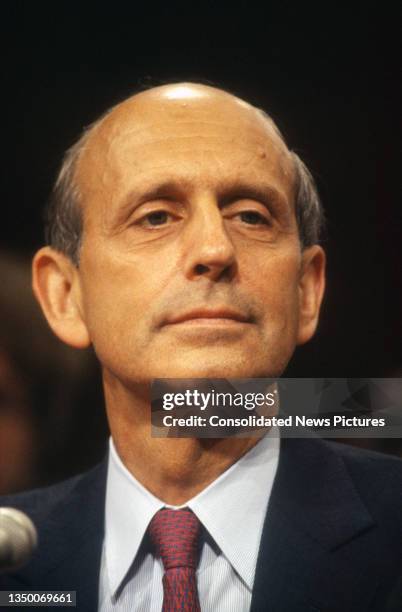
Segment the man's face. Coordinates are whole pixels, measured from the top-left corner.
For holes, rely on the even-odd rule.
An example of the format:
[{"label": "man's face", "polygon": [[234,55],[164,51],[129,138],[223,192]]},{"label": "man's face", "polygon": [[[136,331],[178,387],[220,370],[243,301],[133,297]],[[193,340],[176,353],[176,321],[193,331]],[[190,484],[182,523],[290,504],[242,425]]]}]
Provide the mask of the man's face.
[{"label": "man's face", "polygon": [[182,88],[175,86],[144,93],[118,107],[91,136],[79,163],[77,176],[84,204],[84,230],[79,269],[83,317],[98,356],[108,374],[128,385],[158,377],[259,377],[280,375],[298,342],[301,254],[294,209],[293,166],[288,152],[273,128],[254,109],[226,94],[207,88]]}]

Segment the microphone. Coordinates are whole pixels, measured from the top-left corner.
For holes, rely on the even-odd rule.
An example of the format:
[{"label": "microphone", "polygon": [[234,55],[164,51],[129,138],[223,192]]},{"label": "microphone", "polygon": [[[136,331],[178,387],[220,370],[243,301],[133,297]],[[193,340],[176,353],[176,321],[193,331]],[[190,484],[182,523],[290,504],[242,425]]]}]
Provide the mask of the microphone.
[{"label": "microphone", "polygon": [[28,516],[22,512],[16,509],[3,506],[0,510],[0,572],[5,572],[17,569],[26,563],[29,559],[37,544],[37,532],[32,522]]}]

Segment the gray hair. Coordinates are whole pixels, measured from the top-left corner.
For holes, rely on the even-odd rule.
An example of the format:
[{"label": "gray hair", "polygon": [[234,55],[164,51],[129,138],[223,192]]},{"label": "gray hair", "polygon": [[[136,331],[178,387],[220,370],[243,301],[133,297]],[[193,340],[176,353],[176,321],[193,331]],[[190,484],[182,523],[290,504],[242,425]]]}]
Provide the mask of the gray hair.
[{"label": "gray hair", "polygon": [[306,248],[320,242],[323,237],[326,223],[324,210],[320,199],[314,179],[312,175],[305,164],[295,152],[290,152],[294,163],[296,179],[295,211],[300,241],[302,248]]},{"label": "gray hair", "polygon": [[83,220],[81,194],[75,175],[79,159],[93,130],[102,122],[104,118],[113,109],[110,109],[96,121],[85,128],[79,140],[66,151],[55,183],[45,210],[45,239],[47,244],[70,258],[73,263],[78,267],[83,228]]},{"label": "gray hair", "polygon": [[[89,137],[93,131],[114,108],[107,110],[98,120],[87,127],[77,142],[66,152],[45,212],[45,234],[46,242],[55,249],[69,257],[74,264],[78,267],[83,227],[82,204],[80,190],[75,177],[78,162]],[[291,152],[295,174],[295,211],[301,247],[303,249],[320,242],[325,225],[325,215],[312,174],[300,158],[295,152]],[[260,111],[272,124],[285,144],[285,140],[272,120],[264,111]]]}]

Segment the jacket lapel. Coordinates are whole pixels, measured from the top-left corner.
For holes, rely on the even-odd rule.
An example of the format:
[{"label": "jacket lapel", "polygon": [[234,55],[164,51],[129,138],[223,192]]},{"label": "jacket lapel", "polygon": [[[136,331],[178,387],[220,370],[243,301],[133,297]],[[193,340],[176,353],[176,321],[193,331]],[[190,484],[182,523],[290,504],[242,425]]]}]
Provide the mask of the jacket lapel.
[{"label": "jacket lapel", "polygon": [[[320,612],[336,610],[349,611],[352,591],[359,591],[356,575],[348,575],[349,563],[343,557],[342,545],[370,529],[375,524],[356,490],[343,462],[328,444],[318,439],[282,439],[280,461],[269,504],[261,541],[253,592],[251,612]],[[342,551],[340,556],[333,552],[338,549]],[[361,604],[365,594],[359,593]]]},{"label": "jacket lapel", "polygon": [[48,517],[43,519],[39,534],[39,544],[37,553],[28,565],[17,575],[20,581],[37,589],[46,590],[54,590],[56,584],[58,590],[73,590],[77,592],[77,609],[87,612],[97,611],[99,573],[104,529],[104,508],[107,460],[74,482],[72,488],[64,489],[57,503],[54,503]]}]

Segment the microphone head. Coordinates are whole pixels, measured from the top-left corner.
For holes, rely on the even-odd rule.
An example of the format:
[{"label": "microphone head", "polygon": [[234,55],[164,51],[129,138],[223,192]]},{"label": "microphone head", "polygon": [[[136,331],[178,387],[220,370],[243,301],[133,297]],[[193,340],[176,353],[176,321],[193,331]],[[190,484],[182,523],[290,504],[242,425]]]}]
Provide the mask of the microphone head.
[{"label": "microphone head", "polygon": [[36,530],[32,522],[26,514],[14,508],[4,507],[0,509],[0,571],[9,571],[17,569],[26,563],[30,557],[37,544],[38,539]]}]

